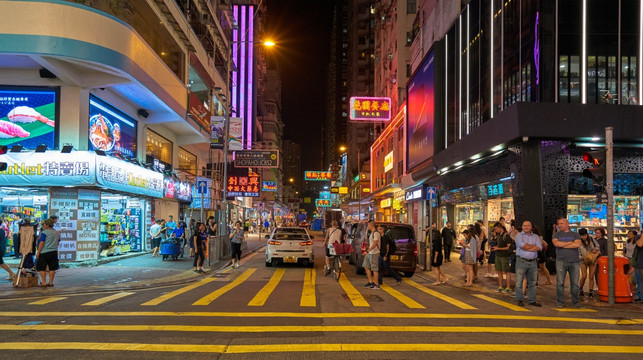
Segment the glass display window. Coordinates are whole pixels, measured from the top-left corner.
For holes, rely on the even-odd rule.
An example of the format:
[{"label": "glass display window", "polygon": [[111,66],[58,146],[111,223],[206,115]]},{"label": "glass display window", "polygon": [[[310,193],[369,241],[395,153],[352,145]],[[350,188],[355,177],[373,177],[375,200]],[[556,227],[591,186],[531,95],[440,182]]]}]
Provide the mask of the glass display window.
[{"label": "glass display window", "polygon": [[146,155],[152,156],[157,159],[168,164],[172,164],[172,142],[171,142],[158,134],[148,129],[146,131]]},{"label": "glass display window", "polygon": [[462,232],[470,225],[479,220],[483,218],[482,203],[478,201],[464,204],[457,204],[455,207],[455,212],[456,224],[455,228],[457,235],[458,239],[462,239]]},{"label": "glass display window", "polygon": [[195,176],[197,175],[197,157],[191,153],[187,151],[180,147],[178,152],[179,162],[179,169]]},{"label": "glass display window", "polygon": [[133,251],[142,251],[146,232],[143,217],[145,214],[145,200],[137,198],[116,194],[102,193],[101,200],[100,253],[101,257],[116,255]]},{"label": "glass display window", "polygon": [[[607,227],[607,206],[603,204],[598,204],[596,200],[596,196],[586,195],[568,195],[567,216],[572,230],[576,231],[580,228],[587,228],[589,232],[593,237],[595,228],[602,227]],[[641,198],[637,196],[616,196],[614,199],[614,240],[618,251],[622,250],[626,239],[626,235],[629,230],[635,230],[640,233],[641,227]]]}]

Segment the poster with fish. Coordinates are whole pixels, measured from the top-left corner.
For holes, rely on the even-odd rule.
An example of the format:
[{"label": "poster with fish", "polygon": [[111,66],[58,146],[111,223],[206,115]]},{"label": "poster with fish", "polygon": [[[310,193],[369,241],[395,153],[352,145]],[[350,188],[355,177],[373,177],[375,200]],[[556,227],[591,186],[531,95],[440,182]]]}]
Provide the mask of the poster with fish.
[{"label": "poster with fish", "polygon": [[136,148],[137,128],[136,121],[119,110],[100,99],[92,95],[90,96],[89,117],[89,148],[92,150],[102,150],[109,154],[120,154],[126,157],[134,157]]},{"label": "poster with fish", "polygon": [[56,148],[56,132],[58,88],[0,87],[0,146],[7,146],[20,145],[25,149],[35,149],[38,145],[45,144],[50,149]]}]

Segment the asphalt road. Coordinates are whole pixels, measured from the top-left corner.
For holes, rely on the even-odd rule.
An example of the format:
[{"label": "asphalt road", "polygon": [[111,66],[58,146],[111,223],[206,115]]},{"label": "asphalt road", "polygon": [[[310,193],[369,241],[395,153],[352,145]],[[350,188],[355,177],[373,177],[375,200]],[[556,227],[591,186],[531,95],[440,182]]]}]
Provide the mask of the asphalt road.
[{"label": "asphalt road", "polygon": [[245,258],[238,269],[228,268],[174,285],[127,291],[71,294],[0,300],[0,352],[4,359],[188,359],[194,358],[221,359],[401,359],[417,358],[484,359],[640,359],[643,352],[643,313],[636,307],[615,307],[556,310],[554,302],[543,298],[543,308],[516,307],[510,296],[457,286],[458,280],[452,278],[452,284],[431,286],[432,278],[417,275],[397,287],[391,279],[385,278],[386,285],[379,290],[364,289],[365,277],[355,275],[354,269],[345,262],[345,270],[339,282],[323,274],[321,241],[316,239],[316,263],[314,269],[291,266],[266,267],[261,251]]}]

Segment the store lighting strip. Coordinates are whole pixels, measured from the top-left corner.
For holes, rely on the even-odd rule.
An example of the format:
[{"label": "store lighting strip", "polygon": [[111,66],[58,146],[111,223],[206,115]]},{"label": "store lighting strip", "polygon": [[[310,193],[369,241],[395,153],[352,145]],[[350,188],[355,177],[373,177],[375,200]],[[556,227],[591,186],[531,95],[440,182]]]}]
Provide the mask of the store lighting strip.
[{"label": "store lighting strip", "polygon": [[445,144],[444,148],[447,149],[448,147],[448,34],[445,34],[445,80],[444,84],[445,84],[444,118],[444,126]]},{"label": "store lighting strip", "polygon": [[[246,97],[246,86],[247,81],[245,76],[246,68],[246,6],[241,5],[241,9],[240,28],[240,65],[238,66],[240,74],[240,92],[238,114],[237,116],[242,118],[243,126],[242,134],[247,130],[247,126],[248,120],[246,114],[246,109],[245,105]],[[242,140],[242,147],[243,145],[243,138]]]},{"label": "store lighting strip", "polygon": [[581,86],[581,103],[586,105],[587,101],[587,0],[583,0],[582,7],[582,47],[581,70],[582,77]]},{"label": "store lighting strip", "polygon": [[470,104],[470,44],[470,40],[469,36],[470,32],[470,7],[471,6],[467,5],[467,59],[466,57],[467,65],[467,90],[466,95],[467,99],[466,118],[466,126],[467,124],[466,134],[468,135],[470,131],[470,120],[471,116],[470,111],[471,113]]},{"label": "store lighting strip", "polygon": [[458,63],[459,67],[458,90],[459,95],[458,96],[458,105],[459,109],[458,114],[458,125],[459,135],[458,140],[462,138],[462,15],[460,15],[459,20],[459,39],[458,43],[459,47],[459,59]]},{"label": "store lighting strip", "polygon": [[492,119],[494,116],[494,95],[493,91],[494,87],[493,77],[494,59],[493,55],[494,51],[494,0],[491,0],[490,3],[491,8],[490,13],[490,73],[490,118]]}]

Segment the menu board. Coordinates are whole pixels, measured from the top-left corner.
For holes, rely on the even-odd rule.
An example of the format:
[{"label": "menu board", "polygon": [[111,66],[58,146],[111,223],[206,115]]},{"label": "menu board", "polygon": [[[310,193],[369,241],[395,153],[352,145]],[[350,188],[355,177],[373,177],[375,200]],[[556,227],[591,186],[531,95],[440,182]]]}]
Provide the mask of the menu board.
[{"label": "menu board", "polygon": [[72,262],[76,260],[77,242],[78,189],[52,189],[50,201],[50,215],[58,215],[58,222],[55,229],[60,231],[60,240],[58,250],[59,261],[64,262]]},{"label": "menu board", "polygon": [[78,208],[76,256],[76,260],[93,260],[97,259],[99,245],[100,227],[99,229],[100,219],[100,192],[97,190],[78,189]]}]

